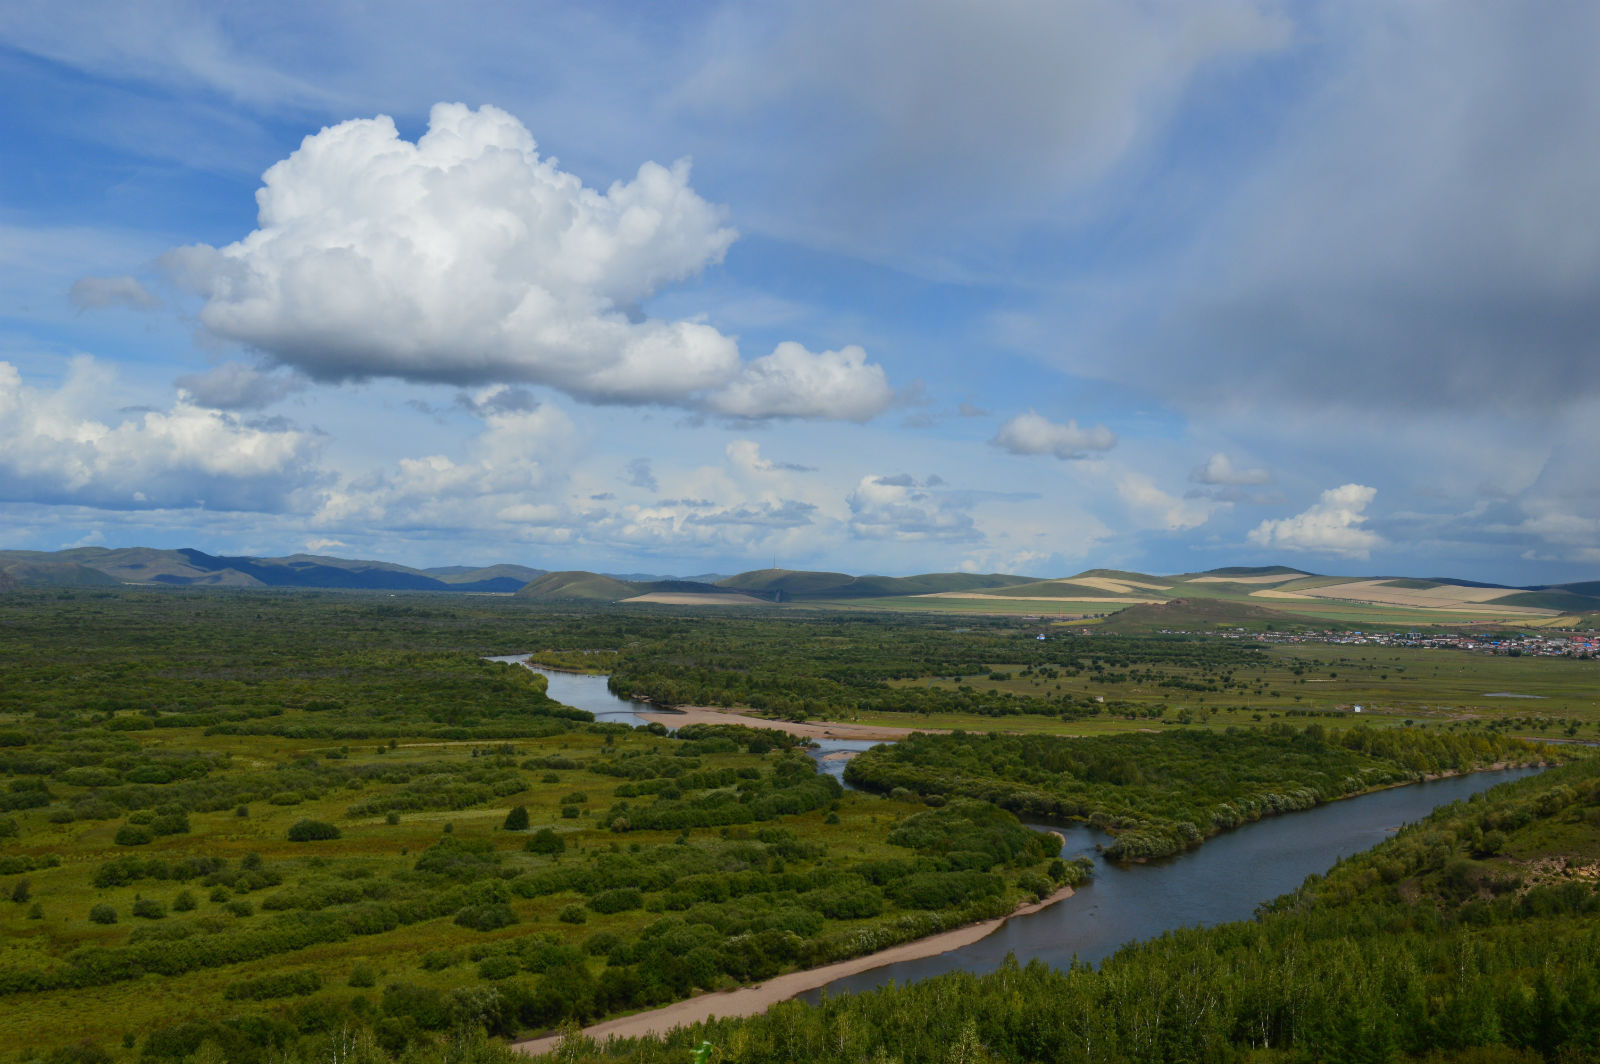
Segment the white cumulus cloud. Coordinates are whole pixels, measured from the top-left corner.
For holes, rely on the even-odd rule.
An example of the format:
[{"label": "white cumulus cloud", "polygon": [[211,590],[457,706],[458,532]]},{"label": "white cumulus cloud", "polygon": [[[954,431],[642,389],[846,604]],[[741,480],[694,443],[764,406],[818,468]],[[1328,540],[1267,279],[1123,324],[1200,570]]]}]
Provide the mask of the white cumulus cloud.
[{"label": "white cumulus cloud", "polygon": [[687,159],[668,167],[646,161],[632,178],[598,192],[539,153],[528,129],[504,110],[441,103],[432,107],[428,131],[414,143],[402,139],[388,116],[347,121],[305,138],[298,150],[267,170],[258,194],[258,229],[222,249],[202,244],[176,249],[164,259],[168,268],[205,298],[199,317],[213,334],[242,343],[317,379],[335,381],[383,377],[462,384],[516,381],[544,384],[590,403],[673,403],[744,417],[870,417],[886,400],[882,369],[866,363],[858,347],[814,355],[791,343],[752,363],[742,364],[736,341],[701,321],[652,319],[639,308],[650,296],[721,261],[737,234],[690,186]]},{"label": "white cumulus cloud", "polygon": [[745,365],[736,378],[708,397],[706,405],[713,412],[736,417],[755,418],[774,417],[816,418],[865,422],[883,411],[894,397],[882,367],[866,362],[865,350],[855,345],[814,354],[796,342],[783,342],[769,355]]},{"label": "white cumulus cloud", "polygon": [[929,492],[908,484],[900,476],[863,476],[846,499],[850,512],[849,527],[852,534],[863,539],[884,539],[903,542],[933,540],[970,542],[984,539],[963,499]]},{"label": "white cumulus cloud", "polygon": [[1214,454],[1204,463],[1193,470],[1190,475],[1190,480],[1199,484],[1228,486],[1249,486],[1269,484],[1273,479],[1270,471],[1264,468],[1236,468],[1226,454],[1219,452]]},{"label": "white cumulus cloud", "polygon": [[1062,460],[1086,458],[1090,452],[1110,450],[1117,442],[1117,436],[1103,424],[1083,429],[1071,418],[1064,424],[1054,422],[1032,410],[1013,417],[1004,423],[990,442],[1014,454],[1030,455],[1051,454]]},{"label": "white cumulus cloud", "polygon": [[[373,524],[412,529],[449,530],[491,526],[498,520],[515,524],[529,519],[529,513],[547,514],[551,481],[559,481],[575,447],[578,431],[566,413],[550,403],[532,409],[489,413],[482,432],[470,442],[463,457],[438,454],[399,458],[392,466],[365,476],[346,477],[338,486],[327,491],[315,520],[324,528],[339,529]],[[582,516],[572,515],[571,522],[581,524]]]},{"label": "white cumulus cloud", "polygon": [[197,506],[213,509],[276,510],[286,507],[289,494],[316,479],[309,460],[317,442],[310,434],[284,427],[251,425],[233,416],[180,401],[167,411],[146,410],[113,424],[99,420],[90,409],[111,383],[109,374],[90,358],[75,359],[67,379],[54,393],[25,385],[15,365],[0,361],[0,498],[40,502],[75,503],[112,509]]},{"label": "white cumulus cloud", "polygon": [[1369,557],[1371,550],[1384,544],[1384,540],[1377,534],[1361,526],[1366,522],[1365,510],[1375,497],[1376,488],[1351,483],[1324,491],[1317,503],[1298,515],[1278,520],[1264,520],[1247,535],[1250,542],[1262,547],[1328,554],[1363,559]]}]

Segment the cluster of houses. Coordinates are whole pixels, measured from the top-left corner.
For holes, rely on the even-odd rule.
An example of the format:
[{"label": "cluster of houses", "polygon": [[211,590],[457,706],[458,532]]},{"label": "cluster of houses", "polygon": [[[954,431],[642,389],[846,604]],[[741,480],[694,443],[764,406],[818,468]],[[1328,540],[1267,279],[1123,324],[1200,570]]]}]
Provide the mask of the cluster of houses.
[{"label": "cluster of houses", "polygon": [[[1495,635],[1452,633],[1425,633],[1414,630],[1406,633],[1367,633],[1356,631],[1323,630],[1291,633],[1275,631],[1223,633],[1224,638],[1243,639],[1271,643],[1316,643],[1453,649],[1520,656],[1565,657],[1600,657],[1600,633],[1586,633]],[[1186,634],[1175,630],[1167,634]]]}]

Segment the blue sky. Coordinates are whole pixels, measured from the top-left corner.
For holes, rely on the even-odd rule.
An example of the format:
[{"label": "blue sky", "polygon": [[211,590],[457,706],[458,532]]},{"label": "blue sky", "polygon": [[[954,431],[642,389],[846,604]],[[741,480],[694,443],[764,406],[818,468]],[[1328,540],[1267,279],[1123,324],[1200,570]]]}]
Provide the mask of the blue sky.
[{"label": "blue sky", "polygon": [[1540,584],[1600,577],[1600,212],[1599,8],[1501,3],[1066,0],[1032,3],[548,4],[228,5],[15,2],[0,10],[0,378],[0,539],[7,548],[145,545],[266,554],[308,551],[427,564],[474,562],[686,574],[769,566],[897,573],[958,569],[1064,575],[1097,565],[1169,573],[1245,563]]}]

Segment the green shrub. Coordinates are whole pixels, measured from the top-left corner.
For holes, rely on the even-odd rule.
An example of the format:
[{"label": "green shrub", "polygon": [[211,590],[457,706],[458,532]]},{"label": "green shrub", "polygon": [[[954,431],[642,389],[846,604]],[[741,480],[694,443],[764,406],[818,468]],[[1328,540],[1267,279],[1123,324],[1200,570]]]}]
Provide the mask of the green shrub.
[{"label": "green shrub", "polygon": [[505,954],[497,954],[485,958],[479,963],[477,971],[480,978],[491,981],[504,979],[516,974],[520,969],[520,965],[516,958]]},{"label": "green shrub", "polygon": [[158,837],[189,833],[191,829],[187,816],[182,812],[158,815],[149,823],[148,829],[151,834]]},{"label": "green shrub", "polygon": [[983,898],[999,896],[1004,890],[1004,884],[999,876],[973,870],[950,872],[925,872],[913,874],[890,887],[893,898],[902,908],[931,909],[949,908]]},{"label": "green shrub", "polygon": [[295,971],[270,974],[233,983],[226,988],[224,996],[229,1000],[264,1000],[312,994],[322,987],[321,975],[313,971]]},{"label": "green shrub", "polygon": [[564,852],[566,848],[565,840],[551,828],[546,827],[538,830],[525,844],[524,848],[526,852],[544,854],[558,854]]},{"label": "green shrub", "polygon": [[498,903],[462,907],[456,914],[453,920],[457,925],[480,931],[491,931],[518,923],[518,919],[514,911],[507,905]]},{"label": "green shrub", "polygon": [[144,845],[150,843],[154,837],[148,829],[130,824],[124,824],[116,833],[114,840],[117,845],[129,846]]},{"label": "green shrub", "polygon": [[294,823],[288,830],[288,841],[297,842],[339,839],[342,833],[336,826],[315,820],[303,819]]},{"label": "green shrub", "polygon": [[370,966],[363,964],[357,964],[351,971],[346,984],[353,988],[370,988],[376,985],[376,974]]},{"label": "green shrub", "polygon": [[163,919],[166,915],[166,908],[160,901],[150,898],[142,898],[134,902],[131,908],[131,912],[134,916],[147,919]]},{"label": "green shrub", "polygon": [[557,919],[562,922],[572,924],[582,924],[587,921],[588,913],[584,906],[576,903],[572,903],[563,907],[557,914]]},{"label": "green shrub", "polygon": [[185,889],[178,893],[171,906],[174,912],[186,912],[194,910],[197,906],[197,900],[192,891]]},{"label": "green shrub", "polygon": [[525,806],[519,805],[510,809],[502,825],[503,830],[512,831],[526,831],[529,826],[529,815]]},{"label": "green shrub", "polygon": [[618,888],[604,891],[588,899],[587,904],[588,908],[597,913],[610,914],[640,908],[643,903],[642,893],[637,888]]},{"label": "green shrub", "polygon": [[100,903],[93,906],[89,911],[88,917],[92,922],[100,924],[115,924],[118,918],[116,910],[109,904]]},{"label": "green shrub", "polygon": [[[583,948],[586,953],[593,956],[608,954],[622,945],[623,940],[616,933],[609,931],[599,931],[587,937],[583,944]],[[578,909],[582,911],[581,905]]]},{"label": "green shrub", "polygon": [[1018,888],[1031,895],[1037,900],[1043,899],[1053,891],[1053,885],[1050,879],[1036,872],[1029,871],[1022,874],[1017,881]]}]

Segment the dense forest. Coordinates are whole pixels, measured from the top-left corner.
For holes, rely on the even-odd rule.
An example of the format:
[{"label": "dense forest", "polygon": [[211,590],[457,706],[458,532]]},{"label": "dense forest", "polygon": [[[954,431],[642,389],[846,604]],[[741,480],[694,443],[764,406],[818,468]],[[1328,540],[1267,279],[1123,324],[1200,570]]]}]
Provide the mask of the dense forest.
[{"label": "dense forest", "polygon": [[1164,857],[1201,843],[1205,837],[1270,815],[1294,811],[1383,786],[1510,761],[1522,762],[1566,756],[1557,748],[1529,744],[1491,731],[1458,732],[1368,728],[1328,729],[1317,723],[1301,729],[1276,721],[1263,729],[1197,730],[1084,738],[1037,735],[915,734],[896,744],[879,746],[856,757],[845,771],[849,783],[883,793],[916,794],[926,800],[957,796],[982,799],[1031,818],[1084,821],[1117,834],[1106,855],[1114,859]]},{"label": "dense forest", "polygon": [[815,1008],[791,1001],[750,1020],[716,1021],[655,1038],[600,1046],[574,1035],[556,1056],[561,1060],[645,1064],[681,1061],[688,1048],[705,1038],[718,1047],[720,1060],[745,1064],[856,1064],[860,1062],[1382,1061],[1495,1062],[1584,1061],[1600,1057],[1600,831],[1600,761],[1587,758],[1455,803],[1261,909],[1254,921],[1175,933],[1121,950],[1096,969],[1009,965],[987,975],[951,974],[904,986],[830,998]]},{"label": "dense forest", "polygon": [[[1027,714],[1073,718],[1108,712],[1104,695],[1003,691],[961,682],[968,678],[988,678],[1000,662],[1040,681],[1089,676],[1110,682],[1127,678],[1131,669],[1157,678],[1174,693],[1253,689],[1247,673],[1268,663],[1263,649],[1234,642],[1166,639],[1108,639],[1061,631],[1043,642],[1015,621],[963,617],[959,628],[943,617],[793,617],[780,624],[706,618],[666,639],[637,639],[608,662],[612,689],[620,695],[664,703],[750,707],[800,719],[866,712],[909,714],[967,713],[993,717]],[[931,678],[948,679],[949,685],[910,685],[899,681]],[[539,657],[555,665],[571,665],[571,658]]]}]

